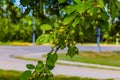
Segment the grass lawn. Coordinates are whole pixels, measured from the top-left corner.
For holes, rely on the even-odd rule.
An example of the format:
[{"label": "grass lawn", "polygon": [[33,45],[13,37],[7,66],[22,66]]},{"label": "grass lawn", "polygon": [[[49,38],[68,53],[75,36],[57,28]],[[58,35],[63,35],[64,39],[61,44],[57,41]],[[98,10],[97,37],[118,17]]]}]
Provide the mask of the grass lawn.
[{"label": "grass lawn", "polygon": [[0,70],[0,80],[19,80],[19,77],[22,72],[11,70]]},{"label": "grass lawn", "polygon": [[107,65],[112,66],[116,66],[120,67],[120,52],[99,52],[101,53],[93,52],[80,52],[80,53],[76,55],[71,59],[68,55],[67,57],[65,53],[60,53],[59,55],[59,59],[62,60],[72,61],[79,62],[91,63],[96,64]]},{"label": "grass lawn", "polygon": [[[63,60],[77,62],[81,62],[94,64],[98,64],[111,66],[115,66],[120,67],[120,52],[102,52],[98,53],[94,52],[80,52],[80,53],[76,55],[72,58],[71,58],[68,56],[66,56],[66,53],[59,53],[58,55],[59,59],[58,57],[59,60]],[[26,60],[38,61],[38,59],[34,58],[26,58],[19,56],[12,56],[15,58]],[[43,55],[44,58],[46,58],[46,55]],[[63,64],[61,63],[57,62],[59,63],[57,64]]]},{"label": "grass lawn", "polygon": [[[10,70],[0,70],[0,80],[19,80],[19,76],[20,76],[22,72]],[[87,78],[73,77],[69,76],[57,75],[59,76],[54,76],[56,77],[49,79],[52,80],[97,80],[95,79]]]},{"label": "grass lawn", "polygon": [[[96,52],[92,52],[88,51],[90,52],[81,52],[73,57],[74,58],[70,58],[68,55],[67,57],[65,53],[59,53],[58,58],[59,56],[59,60],[64,60],[78,62],[90,63],[94,64],[98,64],[112,66],[116,66],[120,67],[120,52],[102,52],[98,53]],[[46,55],[43,55],[43,57],[46,57]]]}]

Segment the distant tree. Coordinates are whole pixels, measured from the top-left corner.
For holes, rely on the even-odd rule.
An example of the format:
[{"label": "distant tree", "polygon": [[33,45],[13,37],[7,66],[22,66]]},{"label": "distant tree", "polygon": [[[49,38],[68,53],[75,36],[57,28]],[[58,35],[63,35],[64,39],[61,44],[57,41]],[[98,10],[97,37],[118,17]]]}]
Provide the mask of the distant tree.
[{"label": "distant tree", "polygon": [[[1,0],[0,3],[0,41],[4,42],[11,41],[24,41],[31,42],[32,40],[32,36],[33,30],[32,28],[33,24],[32,20],[33,22],[33,17],[28,15],[26,15],[23,13],[22,12],[22,8],[21,10],[20,6],[16,6],[12,1],[13,0]],[[37,23],[36,21],[36,33],[37,33],[36,37],[38,37],[41,33],[42,35],[42,32],[40,28],[39,27],[42,22],[40,20],[36,19]]]}]

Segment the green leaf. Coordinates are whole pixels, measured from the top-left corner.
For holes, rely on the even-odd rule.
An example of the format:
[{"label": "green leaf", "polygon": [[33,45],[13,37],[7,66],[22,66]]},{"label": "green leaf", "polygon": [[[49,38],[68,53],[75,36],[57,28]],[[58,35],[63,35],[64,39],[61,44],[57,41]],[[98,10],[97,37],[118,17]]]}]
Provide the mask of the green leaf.
[{"label": "green leaf", "polygon": [[38,65],[37,63],[35,70],[38,74],[39,73],[44,71],[44,65],[42,61],[38,61]]},{"label": "green leaf", "polygon": [[73,0],[77,3],[80,4],[81,2],[81,0]]},{"label": "green leaf", "polygon": [[78,13],[79,12],[81,14],[85,12],[89,7],[90,9],[92,5],[90,4],[92,3],[91,0],[87,1],[84,3],[81,2],[76,5],[76,9]]},{"label": "green leaf", "polygon": [[63,49],[65,48],[65,42],[64,42],[66,38],[66,36],[64,35],[60,37],[59,42],[60,48]]},{"label": "green leaf", "polygon": [[34,69],[36,67],[32,64],[28,64],[25,66],[29,69]]},{"label": "green leaf", "polygon": [[32,21],[30,19],[28,22],[28,25],[32,25]]},{"label": "green leaf", "polygon": [[58,28],[59,26],[58,22],[56,21],[54,24],[54,28]]},{"label": "green leaf", "polygon": [[53,28],[48,24],[44,24],[40,26],[41,30],[51,30]]},{"label": "green leaf", "polygon": [[48,43],[49,41],[50,34],[44,34],[40,35],[36,41],[37,45],[38,44]]},{"label": "green leaf", "polygon": [[67,0],[58,0],[59,4],[63,3]]},{"label": "green leaf", "polygon": [[112,10],[111,16],[113,20],[115,19],[117,10],[114,4],[111,6]]},{"label": "green leaf", "polygon": [[101,8],[105,7],[104,6],[104,4],[103,0],[98,0],[98,2]]},{"label": "green leaf", "polygon": [[48,76],[51,77],[53,77],[53,75],[51,71],[49,70],[46,71]]},{"label": "green leaf", "polygon": [[56,62],[58,58],[58,54],[56,53],[55,52],[52,56],[53,59],[51,60],[55,63]]},{"label": "green leaf", "polygon": [[109,33],[104,33],[103,38],[108,39],[109,37]]},{"label": "green leaf", "polygon": [[50,44],[51,43],[55,40],[56,36],[56,32],[55,31],[51,33],[49,39]]},{"label": "green leaf", "polygon": [[99,22],[100,24],[98,25],[102,27],[100,28],[104,31],[107,31],[109,27],[107,26],[109,26],[108,22],[106,22],[101,21]]},{"label": "green leaf", "polygon": [[20,0],[20,2],[23,6],[27,6],[31,0]]},{"label": "green leaf", "polygon": [[97,7],[93,7],[90,9],[92,14],[93,14],[93,18],[96,19],[98,15],[97,12],[98,8]]},{"label": "green leaf", "polygon": [[76,13],[71,13],[71,14],[64,18],[63,23],[65,25],[69,24],[77,15]]},{"label": "green leaf", "polygon": [[77,17],[77,19],[76,17],[72,25],[74,27],[80,22],[80,18]]},{"label": "green leaf", "polygon": [[58,57],[57,53],[51,54],[49,52],[48,58],[47,56],[46,64],[50,70],[53,69],[54,65],[55,67],[55,62],[57,61]]},{"label": "green leaf", "polygon": [[120,7],[120,2],[119,1],[115,1],[115,5],[116,4],[119,9]]},{"label": "green leaf", "polygon": [[105,21],[107,21],[109,17],[108,16],[106,12],[105,11],[101,13],[102,19]]},{"label": "green leaf", "polygon": [[31,75],[31,71],[30,70],[26,70],[28,71],[23,72],[20,77],[20,80],[30,80]]},{"label": "green leaf", "polygon": [[70,14],[76,10],[75,6],[77,5],[70,5],[68,6],[67,6],[61,9],[62,11],[68,13],[66,14]]},{"label": "green leaf", "polygon": [[71,58],[75,55],[79,53],[79,51],[77,47],[73,46],[69,46],[68,49],[68,54]]}]

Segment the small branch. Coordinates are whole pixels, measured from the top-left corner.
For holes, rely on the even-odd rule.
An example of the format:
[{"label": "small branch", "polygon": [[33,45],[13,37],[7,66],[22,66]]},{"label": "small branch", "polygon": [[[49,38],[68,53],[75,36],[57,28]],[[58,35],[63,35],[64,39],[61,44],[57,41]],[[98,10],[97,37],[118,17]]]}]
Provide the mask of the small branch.
[{"label": "small branch", "polygon": [[60,48],[60,46],[58,46],[55,51],[55,54]]}]

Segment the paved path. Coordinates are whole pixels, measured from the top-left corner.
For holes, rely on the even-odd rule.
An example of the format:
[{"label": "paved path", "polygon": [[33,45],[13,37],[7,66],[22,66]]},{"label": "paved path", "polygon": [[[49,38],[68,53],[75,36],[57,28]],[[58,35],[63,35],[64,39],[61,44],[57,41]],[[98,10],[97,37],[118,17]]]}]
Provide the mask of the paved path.
[{"label": "paved path", "polygon": [[[15,55],[17,54],[23,56],[21,55],[25,55],[27,57],[33,56],[34,57],[39,57],[36,55],[40,54],[41,55],[48,52],[50,49],[50,47],[48,46],[0,46],[0,69],[7,69],[22,70],[22,71],[26,70],[26,69],[25,65],[28,64],[33,63],[31,64],[36,64],[36,62],[31,61],[27,61],[16,59],[10,57],[11,55]],[[56,65],[55,70],[54,68],[53,72],[56,76],[57,74],[68,75],[76,76],[89,77],[93,78],[102,79],[113,78],[117,80],[120,80],[120,70],[110,70],[100,69],[92,68],[82,67],[68,66],[60,65]],[[118,46],[115,47],[111,46],[104,46],[103,45],[102,50],[107,51],[119,51],[120,47]],[[96,46],[79,46],[77,47],[81,50],[79,51],[90,50],[94,51],[96,50]],[[34,54],[35,55],[30,55],[30,54]],[[66,51],[66,50],[67,49],[63,50]]]}]

